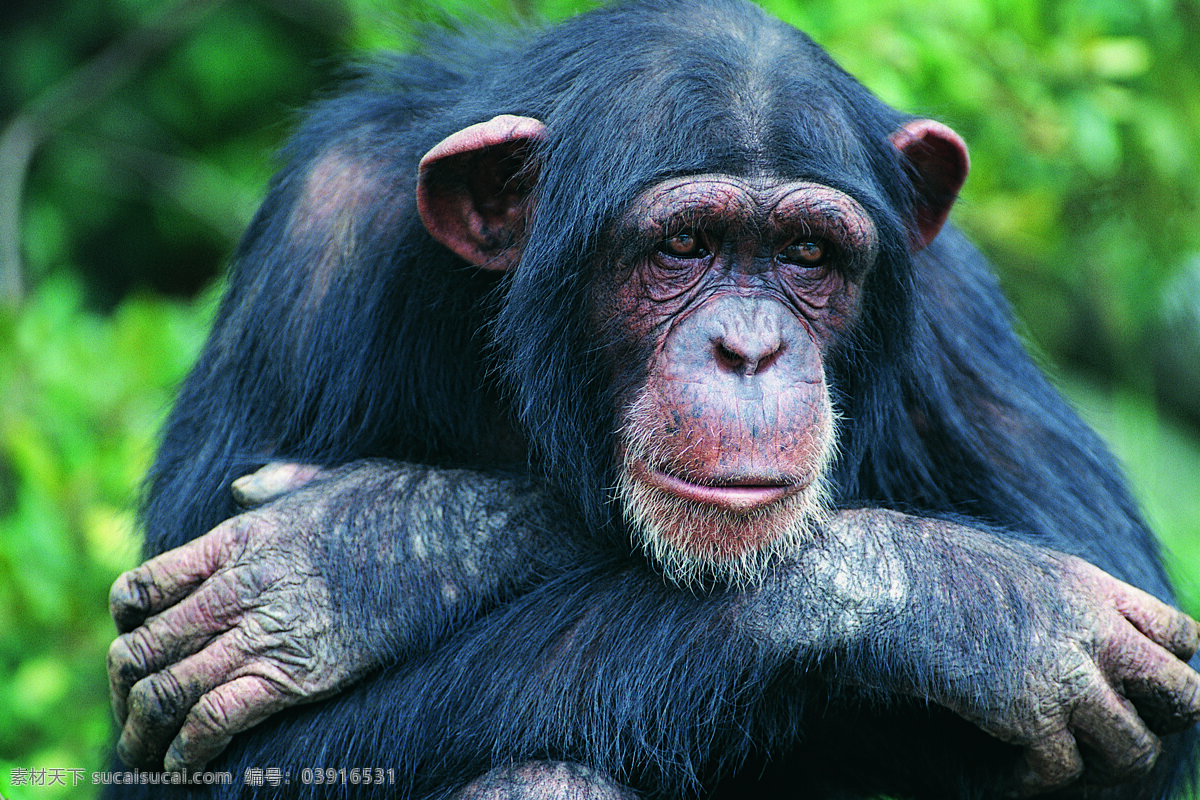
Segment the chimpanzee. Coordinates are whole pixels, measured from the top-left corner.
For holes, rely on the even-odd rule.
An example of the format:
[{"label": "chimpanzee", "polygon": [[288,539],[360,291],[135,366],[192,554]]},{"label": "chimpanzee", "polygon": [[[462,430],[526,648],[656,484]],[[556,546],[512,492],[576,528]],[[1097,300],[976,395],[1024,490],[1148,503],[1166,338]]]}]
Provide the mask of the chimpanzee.
[{"label": "chimpanzee", "polygon": [[1200,677],[1187,666],[1200,640],[1198,625],[1174,609],[1154,544],[1108,455],[1023,353],[987,264],[945,221],[969,166],[963,141],[944,125],[903,115],[874,98],[802,34],[742,0],[629,0],[542,31],[431,33],[420,53],[366,68],[309,113],[240,249],[212,334],[169,419],[144,506],[148,563],[117,580],[111,601],[121,634],[109,652],[122,759],[130,766],[231,770],[234,785],[175,789],[219,796],[771,796],[991,797],[1089,785],[1089,797],[1160,797],[1189,773],[1190,731],[1200,714]]}]

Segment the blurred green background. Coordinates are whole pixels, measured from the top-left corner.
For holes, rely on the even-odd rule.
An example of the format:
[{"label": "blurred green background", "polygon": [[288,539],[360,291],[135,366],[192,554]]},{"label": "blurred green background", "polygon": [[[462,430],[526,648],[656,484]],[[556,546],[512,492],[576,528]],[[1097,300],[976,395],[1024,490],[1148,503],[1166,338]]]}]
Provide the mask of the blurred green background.
[{"label": "blurred green background", "polygon": [[[110,732],[103,654],[114,632],[106,613],[106,589],[117,574],[135,563],[138,545],[131,509],[171,392],[201,345],[226,257],[261,196],[293,111],[334,76],[344,58],[363,49],[406,46],[414,25],[481,8],[494,16],[559,18],[589,5],[578,0],[395,0],[104,0],[9,0],[0,14],[0,791],[7,798],[92,797],[68,770],[101,770]],[[996,262],[1030,344],[1121,457],[1153,523],[1165,541],[1186,608],[1200,613],[1200,194],[1200,1],[1187,0],[762,0],[771,11],[807,30],[852,72],[892,104],[949,121],[972,145],[974,170],[955,218]],[[13,769],[63,769],[45,774],[46,786],[13,786]]]}]

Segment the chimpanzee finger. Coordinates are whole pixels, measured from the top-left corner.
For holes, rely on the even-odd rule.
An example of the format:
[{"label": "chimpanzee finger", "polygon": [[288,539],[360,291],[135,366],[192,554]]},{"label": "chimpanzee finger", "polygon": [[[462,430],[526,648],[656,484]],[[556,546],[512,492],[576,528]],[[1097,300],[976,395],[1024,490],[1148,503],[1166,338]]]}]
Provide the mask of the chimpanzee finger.
[{"label": "chimpanzee finger", "polygon": [[166,552],[119,576],[110,590],[110,612],[119,631],[125,633],[139,626],[148,617],[172,605],[189,593],[229,560],[240,537],[241,525],[237,517],[223,523],[208,533],[180,547]]},{"label": "chimpanzee finger", "polygon": [[1083,770],[1083,762],[1074,736],[1065,728],[1031,743],[1025,750],[1018,771],[1014,796],[1027,797],[1065,786],[1078,779]]},{"label": "chimpanzee finger", "polygon": [[1161,742],[1145,725],[1130,702],[1119,696],[1101,680],[1096,683],[1088,698],[1075,709],[1070,720],[1076,739],[1097,757],[1087,759],[1088,780],[1104,783],[1129,781],[1145,774],[1153,767],[1161,750]]},{"label": "chimpanzee finger", "polygon": [[1200,649],[1200,624],[1189,616],[1141,590],[1110,577],[1113,585],[1110,589],[1117,608],[1142,634],[1164,647],[1180,659],[1187,661]]},{"label": "chimpanzee finger", "polygon": [[258,724],[285,705],[277,688],[260,675],[246,675],[220,686],[203,696],[190,711],[179,733],[168,750],[165,759],[165,770],[198,769],[219,754],[228,744],[233,736]]},{"label": "chimpanzee finger", "polygon": [[148,618],[142,626],[116,638],[109,647],[107,664],[114,715],[121,725],[126,721],[128,693],[137,682],[200,650],[216,635],[229,629],[245,608],[236,591],[230,591],[228,583],[219,578],[209,581],[193,594],[159,614]]},{"label": "chimpanzee finger", "polygon": [[289,462],[271,462],[251,474],[241,477],[232,482],[231,489],[235,502],[247,509],[268,503],[300,488],[320,477],[323,471],[321,467],[315,465]]},{"label": "chimpanzee finger", "polygon": [[1142,638],[1131,630],[1130,638],[1136,637],[1141,640],[1105,655],[1104,667],[1111,679],[1124,687],[1123,694],[1134,703],[1140,715],[1154,731],[1162,735],[1185,730],[1200,721],[1200,674],[1166,650]]},{"label": "chimpanzee finger", "polygon": [[162,762],[168,743],[172,740],[199,699],[226,680],[230,673],[245,660],[244,650],[238,644],[236,635],[231,634],[220,638],[202,651],[140,681],[133,686],[128,695],[128,712],[118,744],[118,755],[127,764],[155,768]]}]

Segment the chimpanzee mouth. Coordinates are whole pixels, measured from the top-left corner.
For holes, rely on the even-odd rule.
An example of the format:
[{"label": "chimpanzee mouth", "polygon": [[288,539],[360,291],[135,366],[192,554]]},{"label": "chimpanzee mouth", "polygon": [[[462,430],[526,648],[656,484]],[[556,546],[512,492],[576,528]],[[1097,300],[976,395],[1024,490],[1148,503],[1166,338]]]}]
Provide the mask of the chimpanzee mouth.
[{"label": "chimpanzee mouth", "polygon": [[642,478],[646,484],[691,502],[718,507],[739,514],[751,512],[780,501],[804,489],[806,484],[771,478],[741,478],[700,484],[643,464]]}]

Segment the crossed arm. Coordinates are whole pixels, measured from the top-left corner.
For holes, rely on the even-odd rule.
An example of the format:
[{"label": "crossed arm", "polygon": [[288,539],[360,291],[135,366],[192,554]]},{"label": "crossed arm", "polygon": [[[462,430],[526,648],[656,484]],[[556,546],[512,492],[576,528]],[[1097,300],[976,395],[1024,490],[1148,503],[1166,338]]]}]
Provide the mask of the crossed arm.
[{"label": "crossed arm", "polygon": [[[121,634],[108,654],[114,709],[123,730],[118,752],[130,764],[193,767],[214,758],[236,735],[286,707],[335,694],[379,668],[422,653],[487,609],[504,605],[596,558],[604,546],[580,535],[569,541],[546,515],[554,499],[526,477],[490,477],[369,460],[324,473],[291,465],[272,465],[234,487],[245,505],[259,505],[193,542],[149,561],[117,579],[110,601]],[[1078,559],[1012,541],[1000,535],[947,522],[866,509],[837,513],[822,534],[754,589],[691,600],[688,613],[714,642],[736,640],[764,659],[770,672],[841,656],[839,679],[893,694],[911,694],[944,706],[1024,751],[1015,781],[1029,792],[1062,785],[1078,777],[1084,769],[1077,742],[1084,741],[1103,761],[1088,768],[1116,780],[1137,776],[1154,764],[1160,735],[1185,728],[1200,718],[1200,677],[1185,664],[1200,643],[1200,627],[1187,616]],[[628,604],[630,580],[657,581],[650,571],[627,565],[586,588],[597,610]]]}]

